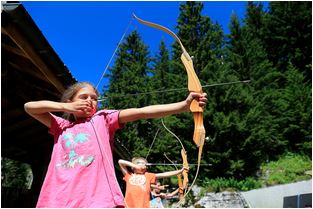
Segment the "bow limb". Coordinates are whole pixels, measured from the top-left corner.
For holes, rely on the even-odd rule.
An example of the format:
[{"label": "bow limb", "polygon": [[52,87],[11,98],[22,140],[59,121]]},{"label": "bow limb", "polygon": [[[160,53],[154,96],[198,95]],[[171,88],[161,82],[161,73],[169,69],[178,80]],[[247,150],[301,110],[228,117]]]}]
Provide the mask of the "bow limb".
[{"label": "bow limb", "polygon": [[[174,37],[177,42],[178,40],[178,42],[185,53],[186,51],[182,43],[176,34],[169,29],[165,27],[158,24],[146,21],[139,18],[134,14],[133,13],[134,18],[135,18],[140,22],[145,25],[161,30],[169,34]],[[188,55],[185,56],[187,57],[189,56],[190,61],[191,59],[189,55]]]},{"label": "bow limb", "polygon": [[187,167],[189,170],[189,165],[188,163],[186,151],[183,149],[182,148],[181,153],[183,161],[183,167],[187,169],[184,169],[182,173],[183,177],[183,183],[182,185],[183,189],[186,189],[189,180],[188,179],[188,172]]},{"label": "bow limb", "polygon": [[[180,201],[179,202],[180,206],[182,206],[184,198],[184,192],[186,189],[188,181],[188,172],[184,172],[177,175],[178,181],[178,185],[179,197]],[[187,155],[185,153],[186,153],[183,148],[181,151],[181,152],[183,160],[183,165],[184,167],[188,167]],[[167,160],[172,163],[175,168],[178,169],[175,164],[174,164],[172,160],[169,159],[165,153],[164,152],[164,156],[168,159]],[[184,153],[184,156],[183,154]]]},{"label": "bow limb", "polygon": [[[181,149],[181,155],[182,157],[184,170],[183,170],[182,174],[179,174],[178,177],[179,188],[180,198],[180,206],[182,206],[184,202],[185,195],[183,194],[186,190],[188,185],[188,177],[189,165],[188,163],[186,151],[183,149]],[[183,181],[182,179],[183,176]]]},{"label": "bow limb", "polygon": [[182,174],[179,174],[177,175],[178,179],[179,192],[180,204],[181,205],[182,205],[181,202],[182,204],[184,193],[183,195],[184,191],[182,178]]}]

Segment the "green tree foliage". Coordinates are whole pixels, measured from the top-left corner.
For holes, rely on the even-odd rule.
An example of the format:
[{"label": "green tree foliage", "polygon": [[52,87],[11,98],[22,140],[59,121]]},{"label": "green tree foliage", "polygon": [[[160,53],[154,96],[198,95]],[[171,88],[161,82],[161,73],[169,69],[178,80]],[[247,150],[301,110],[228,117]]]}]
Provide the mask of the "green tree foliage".
[{"label": "green tree foliage", "polygon": [[114,66],[110,70],[111,74],[108,74],[110,84],[106,94],[113,98],[109,102],[109,108],[113,107],[118,109],[130,107],[129,106],[134,107],[140,107],[144,105],[148,104],[150,97],[145,95],[131,96],[126,99],[122,96],[132,94],[136,94],[149,91],[149,85],[145,85],[149,80],[148,74],[150,70],[149,65],[150,59],[149,54],[148,47],[144,45],[137,31],[134,31],[129,35],[124,43],[120,46]]},{"label": "green tree foliage", "polygon": [[282,106],[280,110],[281,116],[283,119],[281,126],[282,132],[283,137],[288,141],[288,150],[296,152],[302,152],[311,157],[312,147],[312,110],[311,83],[307,81],[304,74],[298,71],[295,67],[289,66],[286,72],[286,86],[282,93],[283,95],[281,100]]},{"label": "green tree foliage", "polygon": [[[241,26],[239,21],[235,14],[231,17],[230,32],[227,48],[228,52],[225,60],[228,67],[225,72],[226,77],[232,77],[236,80],[252,79],[252,83],[247,86],[238,85],[230,88],[220,87],[214,96],[217,100],[217,105],[212,123],[215,133],[215,140],[212,146],[219,149],[211,151],[213,164],[219,164],[218,169],[212,172],[215,176],[225,175],[234,176],[238,178],[253,174],[264,160],[274,158],[286,151],[297,141],[298,146],[305,144],[302,151],[305,151],[310,145],[310,135],[303,136],[300,132],[312,133],[309,123],[304,122],[310,120],[311,111],[308,104],[311,102],[310,90],[310,85],[305,84],[305,80],[299,74],[291,76],[294,84],[297,77],[297,83],[302,87],[299,95],[306,95],[304,103],[297,99],[298,104],[301,108],[295,108],[291,101],[295,96],[286,94],[291,85],[285,85],[288,77],[289,73],[283,73],[279,67],[275,67],[268,58],[267,48],[262,40],[262,36],[266,30],[265,17],[265,12],[263,11],[262,4],[249,2],[247,5],[247,12],[244,21],[245,25]],[[288,139],[284,132],[292,133],[293,140]],[[293,149],[293,151],[301,151],[300,149]],[[299,109],[304,112],[299,114]],[[296,127],[297,131],[290,127]],[[300,128],[298,124],[304,125]],[[287,129],[291,132],[283,131]],[[285,100],[289,97],[289,101]],[[295,125],[294,120],[297,121]]]},{"label": "green tree foliage", "polygon": [[[155,60],[154,61],[154,65],[152,71],[153,75],[152,82],[152,89],[154,90],[165,91],[171,89],[173,85],[176,81],[175,80],[176,77],[174,73],[173,74],[172,64],[170,60],[170,57],[168,49],[166,47],[164,40],[162,40],[159,48],[159,52],[156,56]],[[172,97],[177,93],[175,92],[165,92],[167,93],[153,94],[154,98],[155,96],[155,101],[158,103],[170,102],[174,101]]]},{"label": "green tree foliage", "polygon": [[293,1],[282,2],[278,1],[271,1],[269,4],[269,11],[266,17],[266,25],[264,37],[269,58],[273,63],[279,67],[280,71],[286,72],[290,63],[305,75],[306,80],[312,81],[312,70],[310,65],[312,60],[312,2],[308,1],[301,2]]},{"label": "green tree foliage", "polygon": [[25,163],[23,163],[6,158],[1,158],[1,186],[4,187],[21,188],[30,189],[30,186],[32,182],[32,173],[31,169],[29,165]]},{"label": "green tree foliage", "polygon": [[[218,71],[222,62],[223,54],[222,48],[224,45],[224,35],[221,26],[217,23],[213,24],[211,20],[208,16],[202,16],[201,13],[204,6],[202,2],[189,1],[185,4],[181,4],[180,9],[180,14],[177,21],[178,25],[176,27],[178,31],[177,33],[189,54],[193,57],[193,62],[195,70],[198,75],[200,80],[206,82],[215,81],[216,74]],[[182,52],[177,42],[173,46],[173,60],[177,61],[179,68],[175,69],[179,72],[176,73],[183,73],[185,76],[185,71],[180,59]],[[186,79],[186,76],[183,77]]]}]

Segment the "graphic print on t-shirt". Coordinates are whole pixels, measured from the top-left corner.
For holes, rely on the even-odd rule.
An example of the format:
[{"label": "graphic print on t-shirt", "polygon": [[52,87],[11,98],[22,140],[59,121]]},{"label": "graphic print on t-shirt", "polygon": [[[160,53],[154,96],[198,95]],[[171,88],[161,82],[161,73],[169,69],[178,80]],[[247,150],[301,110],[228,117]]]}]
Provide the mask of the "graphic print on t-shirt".
[{"label": "graphic print on t-shirt", "polygon": [[138,186],[143,190],[145,191],[146,189],[145,190],[146,186],[146,179],[145,175],[140,175],[132,174],[130,178],[129,179],[130,184],[137,186]]},{"label": "graphic print on t-shirt", "polygon": [[82,153],[81,149],[80,148],[80,153],[76,151],[81,147],[83,146],[87,146],[86,143],[90,140],[89,138],[89,134],[81,133],[74,135],[73,134],[68,132],[69,133],[65,133],[62,137],[62,146],[64,150],[65,154],[62,159],[60,163],[57,163],[57,167],[69,168],[73,168],[77,166],[77,165],[84,166],[88,166],[94,160],[94,156],[87,153]]}]

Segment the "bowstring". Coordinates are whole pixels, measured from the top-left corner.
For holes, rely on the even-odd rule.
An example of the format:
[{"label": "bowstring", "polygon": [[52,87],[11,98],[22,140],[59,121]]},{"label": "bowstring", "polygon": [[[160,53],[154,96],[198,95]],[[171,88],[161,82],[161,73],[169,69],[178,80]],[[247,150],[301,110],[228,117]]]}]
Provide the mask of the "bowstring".
[{"label": "bowstring", "polygon": [[174,162],[164,153],[163,154],[167,160],[171,163],[171,165],[175,167],[176,170],[178,170],[178,169]]},{"label": "bowstring", "polygon": [[134,18],[133,15],[132,17],[122,36],[120,40],[111,57],[104,70],[104,71],[101,76],[96,86],[96,89],[98,89],[98,87],[105,75],[107,70],[109,67],[114,57],[122,42],[123,41],[126,34],[127,33],[130,26]]},{"label": "bowstring", "polygon": [[164,128],[176,138],[179,142],[183,150],[186,152],[182,142],[181,141],[177,135],[176,135],[165,126],[163,118],[162,117],[161,121]]},{"label": "bowstring", "polygon": [[147,160],[148,157],[152,147],[154,143],[160,129],[161,128],[158,128],[153,140],[151,144],[147,154],[145,158]]},{"label": "bowstring", "polygon": [[[163,118],[161,120],[162,124],[166,130],[174,136],[179,142],[184,152],[186,153],[186,151],[181,140],[180,141],[179,137],[166,127],[164,123]],[[184,200],[188,193],[186,192],[188,187],[188,184],[185,189],[183,190],[185,190],[185,194],[183,196],[182,200],[179,200],[180,207],[183,203],[183,199]],[[166,154],[165,157],[167,157]],[[190,190],[191,189],[187,190],[190,191]],[[167,159],[170,161],[168,158]]]}]

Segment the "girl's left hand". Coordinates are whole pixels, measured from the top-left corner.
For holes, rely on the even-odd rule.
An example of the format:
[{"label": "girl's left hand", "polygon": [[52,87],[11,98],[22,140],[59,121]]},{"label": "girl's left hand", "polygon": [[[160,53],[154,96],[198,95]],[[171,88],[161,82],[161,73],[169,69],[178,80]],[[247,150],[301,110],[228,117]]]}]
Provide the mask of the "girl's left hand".
[{"label": "girl's left hand", "polygon": [[203,93],[190,92],[186,100],[188,107],[190,107],[191,103],[194,99],[198,101],[199,102],[199,106],[201,107],[205,107],[205,106],[207,102],[207,95],[204,91]]},{"label": "girl's left hand", "polygon": [[170,185],[163,185],[158,187],[160,190],[165,190],[167,186],[168,187]]},{"label": "girl's left hand", "polygon": [[181,169],[183,173],[184,169],[185,170],[188,172],[189,171],[189,167],[184,167]]}]

